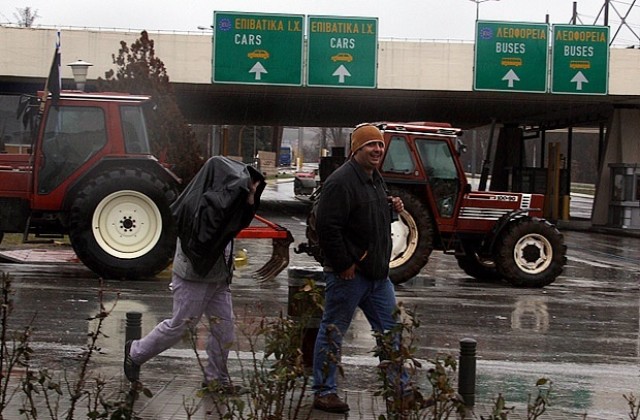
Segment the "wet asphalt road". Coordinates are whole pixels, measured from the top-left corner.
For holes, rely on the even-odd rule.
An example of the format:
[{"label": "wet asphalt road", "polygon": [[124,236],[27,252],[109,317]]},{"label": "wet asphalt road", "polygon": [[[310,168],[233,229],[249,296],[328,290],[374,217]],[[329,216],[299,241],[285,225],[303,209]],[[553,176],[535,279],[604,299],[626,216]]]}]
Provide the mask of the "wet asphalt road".
[{"label": "wet asphalt road", "polygon": [[[639,273],[640,239],[620,235],[569,231],[563,233],[568,247],[568,263],[562,276],[545,289],[516,289],[500,282],[480,283],[468,277],[458,268],[454,257],[435,252],[419,276],[396,288],[398,300],[415,311],[422,324],[417,330],[416,357],[427,360],[442,352],[458,356],[459,339],[470,337],[477,341],[477,400],[489,403],[501,392],[509,404],[522,407],[540,376],[553,380],[551,412],[555,418],[580,418],[585,412],[589,419],[629,418],[624,394],[640,395],[640,277]],[[101,287],[96,276],[80,264],[44,265],[0,263],[0,271],[11,273],[15,295],[11,326],[19,329],[35,316],[34,349],[42,366],[72,366],[84,343],[89,326],[87,318],[97,313],[100,291],[108,310],[116,304],[104,327],[107,336],[100,342],[104,353],[98,360],[115,375],[119,373],[124,330],[124,314],[129,311],[143,312],[143,333],[148,332],[159,321],[170,315],[169,273],[165,271],[155,279],[137,282],[105,281]],[[237,240],[235,249],[247,249],[248,263],[236,271],[233,288],[239,330],[256,320],[286,312],[289,279],[285,270],[272,282],[258,283],[251,273],[269,258],[272,249],[268,240]],[[350,389],[375,388],[375,362],[370,353],[374,343],[362,314],[358,313],[345,340],[344,359],[346,374],[341,387]],[[290,185],[269,186],[260,214],[290,229],[295,239],[292,249],[304,240],[305,203],[290,198]],[[312,257],[292,253],[290,267],[316,267]],[[239,349],[248,352],[248,343],[239,331]]]}]

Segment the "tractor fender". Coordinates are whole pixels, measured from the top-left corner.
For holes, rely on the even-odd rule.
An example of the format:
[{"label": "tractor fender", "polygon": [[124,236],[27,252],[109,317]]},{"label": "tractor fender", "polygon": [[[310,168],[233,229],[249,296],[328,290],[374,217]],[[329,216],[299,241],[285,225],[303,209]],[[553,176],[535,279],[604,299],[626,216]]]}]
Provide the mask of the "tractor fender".
[{"label": "tractor fender", "polygon": [[528,213],[529,209],[518,209],[506,214],[499,218],[491,230],[484,239],[480,250],[482,254],[490,256],[494,253],[497,240],[509,224],[515,220],[525,217],[528,217]]},{"label": "tractor fender", "polygon": [[175,174],[161,164],[155,157],[148,155],[149,156],[115,157],[106,157],[100,160],[71,184],[63,201],[63,209],[69,210],[74,198],[81,189],[91,180],[95,178],[98,174],[106,172],[114,168],[133,168],[145,171],[156,176],[161,180],[171,185],[176,189],[180,189],[181,181]]}]

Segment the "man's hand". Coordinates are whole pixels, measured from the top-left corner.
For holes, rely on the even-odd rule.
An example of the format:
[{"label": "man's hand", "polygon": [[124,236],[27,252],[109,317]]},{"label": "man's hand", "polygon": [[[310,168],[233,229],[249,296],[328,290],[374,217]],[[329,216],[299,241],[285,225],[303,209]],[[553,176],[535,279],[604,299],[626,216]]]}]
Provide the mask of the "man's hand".
[{"label": "man's hand", "polygon": [[393,209],[396,213],[400,213],[405,210],[404,209],[404,205],[400,197],[394,196],[389,196],[388,198],[392,205]]},{"label": "man's hand", "polygon": [[249,193],[247,199],[247,204],[252,205],[254,204],[255,200],[255,194],[260,183],[260,181],[251,182],[251,180],[250,179],[249,189]]},{"label": "man's hand", "polygon": [[349,268],[338,274],[341,279],[350,280],[355,278],[355,272],[356,266],[357,265],[353,264]]}]

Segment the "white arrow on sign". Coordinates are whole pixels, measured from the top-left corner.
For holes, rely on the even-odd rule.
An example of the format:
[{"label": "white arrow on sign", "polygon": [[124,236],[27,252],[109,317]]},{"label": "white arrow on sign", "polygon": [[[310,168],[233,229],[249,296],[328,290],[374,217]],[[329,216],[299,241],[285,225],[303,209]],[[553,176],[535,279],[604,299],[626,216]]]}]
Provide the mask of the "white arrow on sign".
[{"label": "white arrow on sign", "polygon": [[267,71],[262,64],[258,61],[249,71],[249,73],[255,73],[255,80],[261,80],[261,77],[262,73],[268,73]]},{"label": "white arrow on sign", "polygon": [[587,79],[581,71],[578,71],[575,76],[571,79],[571,82],[575,82],[576,84],[576,90],[582,90],[582,84],[585,83],[589,83],[588,79]]},{"label": "white arrow on sign", "polygon": [[345,66],[341,64],[332,75],[333,76],[338,76],[338,83],[344,83],[345,81],[345,77],[349,76],[350,77],[351,75]]},{"label": "white arrow on sign", "polygon": [[514,87],[514,82],[516,81],[520,81],[519,77],[517,75],[513,70],[514,69],[510,69],[503,77],[502,80],[504,81],[508,81],[508,85],[509,89]]}]

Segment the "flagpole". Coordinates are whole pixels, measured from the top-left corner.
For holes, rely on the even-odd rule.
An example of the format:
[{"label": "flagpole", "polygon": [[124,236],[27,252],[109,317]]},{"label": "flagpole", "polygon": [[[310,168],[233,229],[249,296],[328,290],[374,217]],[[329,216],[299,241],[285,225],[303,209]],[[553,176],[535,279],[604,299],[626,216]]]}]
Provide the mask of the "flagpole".
[{"label": "flagpole", "polygon": [[58,30],[56,36],[55,50],[49,74],[44,86],[44,95],[41,101],[40,108],[41,113],[44,111],[45,105],[49,95],[51,92],[54,105],[58,101],[61,89],[61,66],[60,47],[61,43],[60,30]]}]

